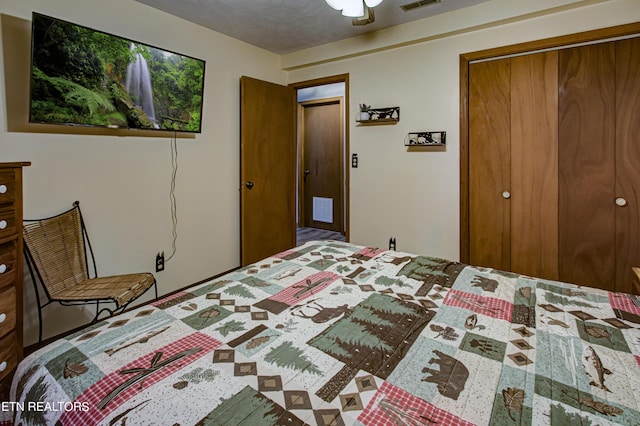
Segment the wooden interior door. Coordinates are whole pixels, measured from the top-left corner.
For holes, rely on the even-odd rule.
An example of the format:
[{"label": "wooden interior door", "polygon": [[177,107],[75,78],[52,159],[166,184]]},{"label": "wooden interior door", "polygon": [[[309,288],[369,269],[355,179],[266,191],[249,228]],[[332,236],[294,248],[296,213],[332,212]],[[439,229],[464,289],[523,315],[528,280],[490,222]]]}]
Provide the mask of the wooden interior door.
[{"label": "wooden interior door", "polygon": [[522,274],[558,280],[558,118],[557,50],[515,57],[511,59],[511,258],[511,270]]},{"label": "wooden interior door", "polygon": [[244,266],[294,246],[296,242],[295,207],[296,148],[295,135],[295,96],[293,88],[242,76],[241,81],[241,140],[240,159],[241,247],[241,262]]},{"label": "wooden interior door", "polygon": [[328,230],[344,233],[344,201],[343,126],[343,116],[342,97],[310,101],[299,103],[298,116],[299,126],[298,130],[302,157],[300,161],[301,167],[299,177],[302,204],[300,217],[302,226]]},{"label": "wooden interior door", "polygon": [[592,45],[559,50],[559,160],[560,166],[559,175],[559,280],[612,290],[615,273],[615,155],[615,43],[602,43]]},{"label": "wooden interior door", "polygon": [[471,263],[556,280],[558,273],[557,246],[558,225],[557,180],[558,165],[557,154],[557,52],[548,52],[470,64],[469,71],[469,156],[470,255]]},{"label": "wooden interior door", "polygon": [[510,244],[511,240],[510,205],[509,199],[504,197],[502,193],[511,191],[511,160],[510,100],[511,96],[510,75],[510,59],[489,61],[469,64],[469,148],[469,251],[471,264],[505,270],[511,270],[511,255]]},{"label": "wooden interior door", "polygon": [[616,271],[615,290],[630,293],[634,292],[632,281],[632,267],[640,267],[640,59],[640,37],[616,42],[616,175],[615,194],[617,202],[615,209]]},{"label": "wooden interior door", "polygon": [[[461,260],[466,263],[486,264],[478,254],[491,257],[491,248],[498,247],[494,259],[507,257],[494,242],[486,250],[478,235],[478,226],[473,226],[474,216],[473,204],[494,207],[496,203],[479,204],[478,190],[473,183],[479,180],[473,171],[474,167],[481,170],[484,165],[474,165],[474,158],[480,158],[474,146],[474,123],[488,121],[491,116],[504,123],[503,115],[490,99],[474,99],[474,68],[485,69],[484,61],[510,56],[528,55],[543,50],[558,50],[558,218],[558,279],[617,291],[632,292],[631,267],[640,264],[640,164],[637,160],[640,156],[640,77],[640,37],[640,23],[630,24],[468,53],[460,56],[461,100],[460,107],[461,249]],[[493,228],[500,231],[505,212],[499,206],[493,215],[481,209],[486,218],[494,218]],[[528,167],[525,155],[514,153],[505,163],[518,167],[518,156],[525,162],[521,166]],[[508,231],[512,242],[518,238],[515,231],[517,219],[512,219],[513,228]],[[537,115],[536,105],[529,103],[521,109],[523,115],[528,110]],[[514,197],[511,209],[527,209],[527,202],[518,207]],[[504,156],[504,149],[494,147],[495,155]],[[497,92],[497,103],[505,102],[505,96]],[[529,144],[532,154],[543,148]],[[517,186],[518,176],[512,176],[512,187]],[[495,71],[497,81],[502,81],[504,77]],[[632,37],[610,43],[609,39]],[[567,48],[588,42],[588,46]],[[528,128],[530,132],[537,132],[536,126]],[[484,126],[495,126],[496,122],[489,122]],[[490,236],[492,232],[487,231],[480,236]],[[489,158],[485,165],[494,167]],[[518,261],[512,261],[515,270]],[[523,123],[521,133],[527,128]]]}]

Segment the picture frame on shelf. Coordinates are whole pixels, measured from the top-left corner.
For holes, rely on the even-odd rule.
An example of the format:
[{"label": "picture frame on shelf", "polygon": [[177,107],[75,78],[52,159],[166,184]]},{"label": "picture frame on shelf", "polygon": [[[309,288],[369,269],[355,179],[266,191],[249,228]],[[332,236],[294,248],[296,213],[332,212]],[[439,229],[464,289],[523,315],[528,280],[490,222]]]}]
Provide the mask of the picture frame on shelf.
[{"label": "picture frame on shelf", "polygon": [[[361,124],[394,124],[400,121],[400,106],[377,108],[372,108],[364,104],[360,104],[360,112],[355,121]],[[367,108],[363,110],[363,106]]]},{"label": "picture frame on shelf", "polygon": [[446,131],[426,131],[424,132],[410,132],[405,140],[405,146],[446,146]]}]

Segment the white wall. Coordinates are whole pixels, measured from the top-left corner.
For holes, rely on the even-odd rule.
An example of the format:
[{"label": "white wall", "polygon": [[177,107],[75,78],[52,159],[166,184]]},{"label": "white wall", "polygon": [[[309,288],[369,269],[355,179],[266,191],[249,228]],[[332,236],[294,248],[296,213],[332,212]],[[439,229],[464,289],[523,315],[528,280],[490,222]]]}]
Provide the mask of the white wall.
[{"label": "white wall", "polygon": [[[245,75],[280,83],[286,83],[286,73],[281,70],[279,56],[254,47],[130,0],[0,0],[0,13],[30,21],[32,10],[202,59],[206,61],[205,90],[202,133],[191,139],[178,139],[178,168],[176,186],[178,226],[177,254],[166,264],[166,271],[155,274],[161,295],[236,267],[239,263],[239,77]],[[170,136],[153,138],[7,132],[5,91],[12,82],[5,80],[3,62],[0,70],[0,161],[31,161],[33,165],[24,171],[24,210],[26,218],[44,217],[69,208],[74,200],[80,200],[95,251],[101,275],[140,271],[154,271],[154,256],[159,251],[171,252],[171,221],[169,195],[171,168]],[[92,317],[76,308],[60,308],[56,305],[45,308],[45,338],[82,324]],[[25,345],[37,338],[37,320],[31,283],[25,282]]]},{"label": "white wall", "polygon": [[[391,126],[357,127],[353,117],[349,121],[351,152],[359,153],[360,167],[351,170],[351,240],[356,243],[386,247],[389,236],[397,237],[398,249],[456,259],[459,255],[459,53],[632,22],[640,20],[639,0],[494,0],[471,8],[415,22],[370,36],[349,40],[280,57],[129,0],[0,0],[0,13],[30,20],[32,10],[207,60],[203,132],[194,139],[178,140],[179,164],[176,193],[178,205],[178,252],[157,277],[161,295],[239,265],[239,76],[243,74],[283,84],[344,73],[350,73],[350,109],[354,116],[358,103],[401,107],[401,122]],[[89,226],[101,274],[153,269],[155,252],[170,250],[171,234],[169,187],[171,170],[169,138],[91,136],[8,132],[5,107],[6,79],[0,62],[0,161],[30,161],[34,164],[25,170],[25,217],[40,217],[55,213],[80,199]],[[408,152],[402,144],[408,131],[447,130],[447,149],[442,152]],[[76,309],[46,307],[46,337],[79,325],[90,316],[81,317]],[[25,300],[25,343],[32,344],[37,328],[31,285],[27,282]]]},{"label": "white wall", "polygon": [[[370,37],[370,41],[362,39],[353,39],[283,56],[283,66],[291,68],[288,79],[290,83],[331,75],[350,73],[350,110],[355,114],[359,103],[365,102],[375,107],[400,106],[400,122],[395,125],[365,127],[356,125],[354,116],[349,122],[351,152],[359,155],[359,167],[350,171],[351,217],[350,232],[351,242],[387,248],[389,237],[396,237],[398,250],[459,260],[459,138],[459,55],[463,53],[632,22],[640,20],[640,0],[588,1],[556,1],[493,0],[474,7],[426,19]],[[408,152],[403,143],[407,133],[417,131],[447,131],[447,151]],[[374,51],[387,43],[401,46],[388,50]],[[432,33],[436,27],[443,35]],[[424,41],[413,44],[411,38]]]}]

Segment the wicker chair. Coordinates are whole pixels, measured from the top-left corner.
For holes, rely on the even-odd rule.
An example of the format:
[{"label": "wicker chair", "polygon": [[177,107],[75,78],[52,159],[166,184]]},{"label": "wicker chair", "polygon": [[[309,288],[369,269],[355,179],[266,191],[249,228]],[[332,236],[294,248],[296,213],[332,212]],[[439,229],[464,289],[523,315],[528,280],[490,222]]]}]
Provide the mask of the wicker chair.
[{"label": "wicker chair", "polygon": [[[34,285],[38,308],[39,326],[39,343],[42,339],[42,308],[55,301],[65,306],[96,304],[96,314],[91,323],[95,323],[103,312],[108,312],[110,316],[125,310],[127,306],[153,286],[157,301],[157,288],[154,276],[150,273],[138,273],[104,277],[97,277],[95,259],[83,220],[78,200],[72,209],[55,216],[39,220],[25,220],[24,229],[24,249],[27,263]],[[39,279],[47,299],[46,303],[41,303],[37,282]],[[87,247],[91,258],[93,274],[91,274],[87,260]],[[100,303],[107,304],[114,309],[104,307],[100,310]]]}]

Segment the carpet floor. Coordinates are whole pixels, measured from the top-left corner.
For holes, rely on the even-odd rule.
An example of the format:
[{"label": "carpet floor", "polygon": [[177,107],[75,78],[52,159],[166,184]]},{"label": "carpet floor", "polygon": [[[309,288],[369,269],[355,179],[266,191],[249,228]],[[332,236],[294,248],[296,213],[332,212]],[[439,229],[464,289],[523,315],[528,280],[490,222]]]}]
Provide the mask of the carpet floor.
[{"label": "carpet floor", "polygon": [[309,241],[318,240],[330,240],[345,241],[345,236],[338,232],[330,231],[314,228],[302,227],[304,228],[297,228],[297,246],[301,245]]}]

